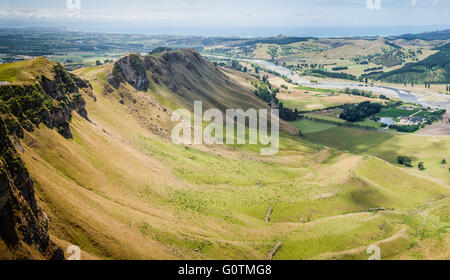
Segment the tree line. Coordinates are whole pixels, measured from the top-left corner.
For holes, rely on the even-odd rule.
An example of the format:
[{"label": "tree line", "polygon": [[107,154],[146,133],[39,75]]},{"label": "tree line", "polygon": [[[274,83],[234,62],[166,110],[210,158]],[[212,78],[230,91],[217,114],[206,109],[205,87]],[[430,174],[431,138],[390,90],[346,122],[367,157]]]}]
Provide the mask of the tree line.
[{"label": "tree line", "polygon": [[308,115],[299,115],[299,119],[304,120],[308,120],[318,122],[335,125],[335,126],[353,128],[366,130],[370,131],[374,131],[378,129],[377,128],[373,126],[360,124],[356,123],[346,122],[335,120],[328,119],[324,119],[319,117],[315,117]]},{"label": "tree line", "polygon": [[341,113],[339,117],[344,120],[348,121],[349,122],[355,122],[362,121],[369,117],[377,114],[381,111],[382,107],[382,105],[378,103],[371,103],[370,101],[366,101],[358,104],[349,104],[344,106],[344,112]]}]

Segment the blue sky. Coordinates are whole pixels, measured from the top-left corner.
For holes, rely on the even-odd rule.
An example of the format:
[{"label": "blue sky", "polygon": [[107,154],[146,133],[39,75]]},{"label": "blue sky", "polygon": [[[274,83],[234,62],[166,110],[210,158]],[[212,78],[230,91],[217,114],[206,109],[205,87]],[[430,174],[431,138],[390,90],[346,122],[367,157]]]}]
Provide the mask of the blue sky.
[{"label": "blue sky", "polygon": [[367,0],[227,0],[128,0],[124,1],[110,0],[81,0],[81,9],[69,9],[65,0],[0,0],[0,24],[6,26],[56,25],[68,27],[74,29],[99,29],[108,27],[112,31],[117,31],[158,27],[160,34],[178,29],[183,30],[190,27],[194,30],[204,28],[220,30],[235,30],[268,27],[279,30],[283,27],[323,27],[352,26],[356,28],[369,27],[403,26],[408,27],[419,27],[429,26],[450,27],[450,0],[370,0],[381,2],[381,9],[368,9]]}]

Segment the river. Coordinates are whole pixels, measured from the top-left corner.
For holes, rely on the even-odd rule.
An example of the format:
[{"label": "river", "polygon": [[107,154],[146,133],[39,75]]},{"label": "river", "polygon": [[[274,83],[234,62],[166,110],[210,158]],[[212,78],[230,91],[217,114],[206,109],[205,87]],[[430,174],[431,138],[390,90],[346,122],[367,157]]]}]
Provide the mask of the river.
[{"label": "river", "polygon": [[406,102],[417,103],[425,107],[438,108],[442,108],[450,111],[450,95],[446,95],[418,90],[408,90],[387,86],[373,85],[375,86],[361,84],[356,82],[345,82],[325,81],[316,83],[312,83],[308,80],[300,76],[296,73],[287,68],[268,61],[260,60],[240,59],[245,61],[259,65],[264,68],[275,72],[290,79],[295,83],[313,88],[328,89],[346,89],[344,88],[367,90],[379,95],[384,95],[391,98],[399,98]]}]

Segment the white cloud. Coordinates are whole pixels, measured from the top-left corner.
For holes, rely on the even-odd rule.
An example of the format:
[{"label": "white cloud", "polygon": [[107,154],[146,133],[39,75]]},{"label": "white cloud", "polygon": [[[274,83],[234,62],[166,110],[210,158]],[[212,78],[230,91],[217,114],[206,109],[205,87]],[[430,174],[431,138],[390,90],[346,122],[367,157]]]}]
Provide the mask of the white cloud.
[{"label": "white cloud", "polygon": [[85,17],[80,10],[56,9],[7,9],[9,8],[0,10],[0,19],[42,19],[46,20],[61,19],[77,19]]},{"label": "white cloud", "polygon": [[[411,0],[394,1],[390,0],[383,0],[383,10],[371,11],[365,5],[366,0],[313,0],[280,0],[280,3],[251,0],[244,1],[232,0],[215,2],[210,0],[168,0],[159,2],[130,0],[118,2],[114,1],[96,1],[88,2],[82,1],[81,10],[70,10],[65,7],[65,1],[61,0],[59,7],[47,5],[40,8],[36,6],[11,6],[0,10],[0,20],[10,19],[23,20],[69,21],[90,22],[121,22],[132,25],[139,23],[154,24],[214,26],[259,26],[326,25],[330,26],[343,25],[371,26],[376,25],[418,25],[449,24],[449,0],[416,0],[417,6],[411,5]],[[34,7],[34,9],[24,8],[25,7]]]}]

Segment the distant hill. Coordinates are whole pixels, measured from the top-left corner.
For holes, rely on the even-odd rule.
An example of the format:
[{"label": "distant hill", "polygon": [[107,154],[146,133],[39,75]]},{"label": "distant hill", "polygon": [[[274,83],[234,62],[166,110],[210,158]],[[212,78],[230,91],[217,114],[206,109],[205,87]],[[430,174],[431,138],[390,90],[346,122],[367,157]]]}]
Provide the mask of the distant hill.
[{"label": "distant hill", "polygon": [[395,66],[400,65],[403,63],[405,55],[404,54],[401,50],[397,49],[395,49],[395,50],[387,52],[382,55],[378,57],[374,58],[373,62],[376,64],[385,66],[386,67],[391,67]]},{"label": "distant hill", "polygon": [[242,42],[237,43],[237,45],[248,46],[248,45],[263,44],[267,44],[286,45],[295,43],[308,41],[310,39],[315,39],[312,37],[290,37],[278,36],[280,37],[259,38],[248,40],[246,40]]},{"label": "distant hill", "polygon": [[375,76],[376,79],[388,82],[399,83],[409,82],[418,83],[430,82],[433,83],[446,83],[450,82],[450,43],[438,48],[439,52],[430,56],[422,61],[415,63],[410,63],[399,69]]},{"label": "distant hill", "polygon": [[410,41],[411,40],[416,40],[416,39],[428,41],[439,40],[446,40],[450,39],[450,29],[439,31],[421,33],[419,34],[406,34],[398,36],[392,36],[387,38],[390,39],[394,40],[398,39],[402,39]]}]

